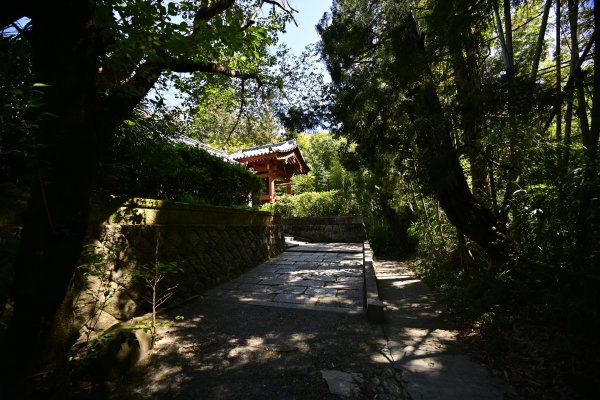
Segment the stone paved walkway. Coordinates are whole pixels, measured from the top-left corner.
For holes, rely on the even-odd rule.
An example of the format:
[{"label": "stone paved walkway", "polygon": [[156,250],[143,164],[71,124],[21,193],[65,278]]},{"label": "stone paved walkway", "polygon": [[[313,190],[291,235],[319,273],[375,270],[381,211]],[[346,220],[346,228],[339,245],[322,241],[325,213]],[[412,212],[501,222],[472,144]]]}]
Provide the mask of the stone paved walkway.
[{"label": "stone paved walkway", "polygon": [[220,287],[214,294],[221,297],[225,301],[240,301],[248,304],[350,313],[363,312],[363,295],[362,244],[320,244],[296,243],[294,247],[290,247],[286,252]]},{"label": "stone paved walkway", "polygon": [[503,400],[516,398],[513,392],[484,368],[470,359],[456,342],[456,332],[434,296],[405,264],[396,260],[379,260],[374,264],[378,273],[380,296],[386,307],[384,324],[368,322],[363,309],[362,244],[312,244],[295,247],[233,280],[206,293],[202,300],[162,315],[161,320],[175,321],[170,327],[161,329],[158,340],[149,357],[120,380],[76,394],[70,398],[124,400],[143,399],[310,400],[332,400],[341,398],[391,400]]},{"label": "stone paved walkway", "polygon": [[403,387],[408,398],[412,400],[504,400],[517,398],[513,390],[504,384],[499,373],[494,374],[470,358],[457,341],[458,332],[455,328],[452,320],[444,311],[444,306],[418,277],[405,263],[395,260],[379,260],[375,264],[380,296],[384,302],[386,317],[383,328],[387,343],[385,350],[386,356],[396,370],[401,371]]}]

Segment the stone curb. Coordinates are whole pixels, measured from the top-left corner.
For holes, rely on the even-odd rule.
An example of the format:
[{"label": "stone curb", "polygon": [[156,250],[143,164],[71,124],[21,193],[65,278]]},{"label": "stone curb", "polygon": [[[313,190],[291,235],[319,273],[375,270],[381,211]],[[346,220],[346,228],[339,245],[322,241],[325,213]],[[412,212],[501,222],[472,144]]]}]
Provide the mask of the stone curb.
[{"label": "stone curb", "polygon": [[326,306],[312,305],[293,303],[281,303],[269,301],[253,300],[248,301],[242,301],[243,304],[259,306],[265,306],[281,308],[285,308],[316,311],[349,314],[358,314],[362,312],[362,308],[344,307],[332,307]]},{"label": "stone curb", "polygon": [[384,319],[384,306],[380,299],[378,291],[376,275],[374,270],[373,261],[373,253],[368,241],[363,241],[363,257],[364,279],[364,302],[367,313],[368,321],[381,323]]}]

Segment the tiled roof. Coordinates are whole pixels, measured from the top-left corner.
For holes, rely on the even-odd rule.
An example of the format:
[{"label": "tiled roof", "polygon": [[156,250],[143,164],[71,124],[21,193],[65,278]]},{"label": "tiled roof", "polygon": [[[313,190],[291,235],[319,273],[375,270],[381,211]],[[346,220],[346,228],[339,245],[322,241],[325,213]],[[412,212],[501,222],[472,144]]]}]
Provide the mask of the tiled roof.
[{"label": "tiled roof", "polygon": [[239,164],[234,159],[225,152],[214,148],[198,141],[189,137],[181,135],[170,139],[176,143],[182,143],[192,147],[200,148],[200,149],[204,150],[210,154],[232,164]]},{"label": "tiled roof", "polygon": [[241,150],[230,155],[232,159],[236,160],[249,157],[253,157],[267,154],[277,152],[288,152],[293,150],[298,147],[296,140],[291,140],[277,143],[259,146]]}]

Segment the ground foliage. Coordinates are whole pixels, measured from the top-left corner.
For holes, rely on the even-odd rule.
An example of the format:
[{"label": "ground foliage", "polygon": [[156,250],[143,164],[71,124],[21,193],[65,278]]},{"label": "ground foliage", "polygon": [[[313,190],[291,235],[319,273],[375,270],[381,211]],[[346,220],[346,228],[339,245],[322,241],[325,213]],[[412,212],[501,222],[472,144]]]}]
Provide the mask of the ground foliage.
[{"label": "ground foliage", "polygon": [[274,203],[264,205],[260,210],[276,212],[288,217],[322,217],[339,216],[354,215],[358,214],[356,205],[344,200],[344,193],[337,190],[330,191],[306,192],[299,194],[282,196],[280,200]]},{"label": "ground foliage", "polygon": [[[392,207],[409,206],[416,215],[409,234],[419,239],[419,252],[429,260],[419,265],[419,272],[450,298],[485,338],[490,359],[504,367],[529,397],[587,398],[598,389],[597,378],[592,372],[598,364],[598,332],[600,219],[597,209],[600,180],[597,156],[600,101],[596,52],[585,53],[598,22],[594,2],[562,1],[559,70],[552,54],[552,19],[540,36],[546,1],[442,1],[432,0],[412,2],[338,0],[321,22],[322,53],[332,78],[330,112],[334,132],[356,147],[346,163],[367,167],[375,177],[395,177],[376,183],[390,194]],[[550,375],[543,367],[552,364]]]}]

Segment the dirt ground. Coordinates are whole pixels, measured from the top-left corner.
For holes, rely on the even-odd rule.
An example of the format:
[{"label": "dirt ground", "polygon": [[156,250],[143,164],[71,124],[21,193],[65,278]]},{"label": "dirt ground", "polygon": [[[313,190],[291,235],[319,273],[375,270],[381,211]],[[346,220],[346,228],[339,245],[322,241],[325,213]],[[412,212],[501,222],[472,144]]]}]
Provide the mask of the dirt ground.
[{"label": "dirt ground", "polygon": [[330,393],[326,381],[322,378],[321,370],[329,369],[360,373],[366,379],[359,391],[354,393],[354,398],[374,398],[381,375],[391,377],[396,373],[380,352],[385,343],[381,326],[367,321],[364,314],[348,314],[333,312],[322,312],[221,302],[216,298],[210,298],[171,312],[161,319],[175,321],[175,316],[183,316],[184,320],[173,322],[172,326],[161,331],[161,337],[147,359],[120,380],[79,393],[76,398],[103,399],[339,399],[339,397]]}]

